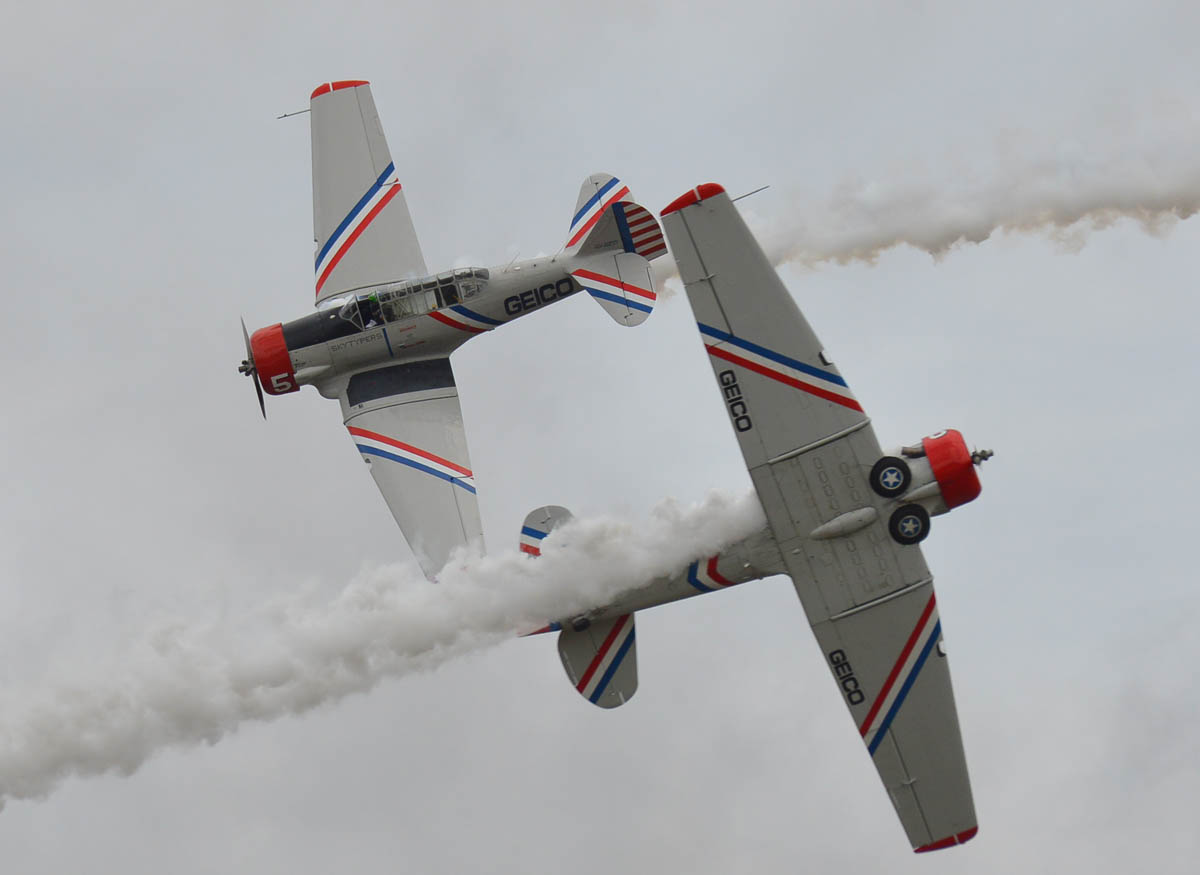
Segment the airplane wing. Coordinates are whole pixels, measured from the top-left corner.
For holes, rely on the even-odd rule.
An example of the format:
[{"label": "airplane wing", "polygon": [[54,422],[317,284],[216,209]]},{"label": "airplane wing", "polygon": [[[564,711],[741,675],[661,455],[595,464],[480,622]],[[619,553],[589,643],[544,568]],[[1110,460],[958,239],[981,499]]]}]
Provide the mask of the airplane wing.
[{"label": "airplane wing", "polygon": [[912,844],[920,852],[968,841],[977,826],[931,577],[918,545],[901,546],[889,533],[885,499],[872,490],[868,477],[883,454],[866,415],[721,186],[706,184],[676,200],[663,211],[664,226],[741,450],[813,632]]},{"label": "airplane wing", "polygon": [[388,506],[426,575],[432,579],[439,572],[455,547],[476,543],[482,546],[482,529],[457,390],[448,358],[403,363],[353,374],[340,392],[345,425],[372,474]]},{"label": "airplane wing", "polygon": [[348,291],[361,291],[397,280],[424,276],[427,272],[405,198],[367,81],[349,80],[322,84],[311,94],[311,125],[316,299],[318,303]]}]

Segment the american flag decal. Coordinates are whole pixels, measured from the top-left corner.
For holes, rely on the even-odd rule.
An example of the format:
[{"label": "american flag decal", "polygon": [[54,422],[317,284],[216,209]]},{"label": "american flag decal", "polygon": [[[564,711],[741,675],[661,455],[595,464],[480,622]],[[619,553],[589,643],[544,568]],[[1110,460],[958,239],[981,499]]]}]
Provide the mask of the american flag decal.
[{"label": "american flag decal", "polygon": [[657,220],[649,211],[637,204],[631,203],[618,203],[613,207],[619,231],[626,251],[636,253],[651,260],[665,253],[667,249],[662,230]]}]

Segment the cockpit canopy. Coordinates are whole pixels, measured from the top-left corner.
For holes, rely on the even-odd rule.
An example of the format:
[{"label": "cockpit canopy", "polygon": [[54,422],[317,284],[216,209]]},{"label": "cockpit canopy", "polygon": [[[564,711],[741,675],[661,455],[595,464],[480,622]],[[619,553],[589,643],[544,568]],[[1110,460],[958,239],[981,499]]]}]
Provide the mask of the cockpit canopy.
[{"label": "cockpit canopy", "polygon": [[340,305],[339,316],[360,329],[406,319],[472,299],[480,294],[486,287],[490,274],[486,268],[461,268],[425,278],[386,284],[352,297],[328,301],[326,308]]}]

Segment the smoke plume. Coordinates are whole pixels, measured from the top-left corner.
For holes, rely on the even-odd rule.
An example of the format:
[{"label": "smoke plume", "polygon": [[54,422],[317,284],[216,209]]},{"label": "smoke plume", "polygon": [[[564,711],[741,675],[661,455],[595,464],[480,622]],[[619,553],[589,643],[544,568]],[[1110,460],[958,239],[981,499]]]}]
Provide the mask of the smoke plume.
[{"label": "smoke plume", "polygon": [[215,742],[249,720],[266,721],[297,714],[371,688],[382,680],[432,668],[469,651],[496,645],[517,634],[610,602],[616,596],[676,570],[762,528],[766,521],[753,493],[737,498],[716,494],[686,510],[667,502],[638,524],[616,519],[577,520],[550,535],[538,560],[518,554],[455,557],[432,585],[407,567],[381,567],[359,575],[332,603],[314,605],[300,599],[275,603],[257,614],[257,630],[232,630],[211,625],[164,625],[142,638],[122,665],[95,680],[47,682],[28,703],[5,702],[0,730],[0,801],[46,796],[66,777],[135,772],[158,749]]},{"label": "smoke plume", "polygon": [[[740,202],[744,215],[773,265],[872,262],[890,248],[906,245],[940,258],[958,246],[982,243],[998,232],[1046,235],[1069,251],[1081,248],[1090,233],[1124,219],[1139,223],[1149,234],[1160,235],[1200,210],[1200,150],[1192,137],[1166,146],[1130,148],[1104,159],[1079,155],[1077,150],[1062,150],[1052,158],[1009,157],[996,160],[987,174],[961,172],[953,182],[922,179],[911,173],[892,172],[886,181],[845,180],[820,200],[792,193],[781,194],[795,206],[784,206],[782,217],[765,220],[755,212],[756,198]],[[679,277],[672,261],[664,258],[655,263],[657,283]],[[769,194],[755,196],[766,206]]]}]

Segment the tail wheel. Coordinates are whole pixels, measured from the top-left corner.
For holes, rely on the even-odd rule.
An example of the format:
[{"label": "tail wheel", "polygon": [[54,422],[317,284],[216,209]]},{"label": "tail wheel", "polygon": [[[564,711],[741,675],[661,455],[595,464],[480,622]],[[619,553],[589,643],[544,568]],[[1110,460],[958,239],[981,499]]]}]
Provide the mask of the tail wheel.
[{"label": "tail wheel", "polygon": [[913,545],[922,541],[928,536],[930,529],[930,517],[925,508],[917,504],[909,504],[899,507],[890,517],[888,526],[890,534],[894,540],[903,545]]},{"label": "tail wheel", "polygon": [[906,492],[912,480],[910,468],[903,459],[891,456],[884,456],[877,461],[871,470],[869,480],[872,489],[879,495],[886,498],[894,498]]}]

